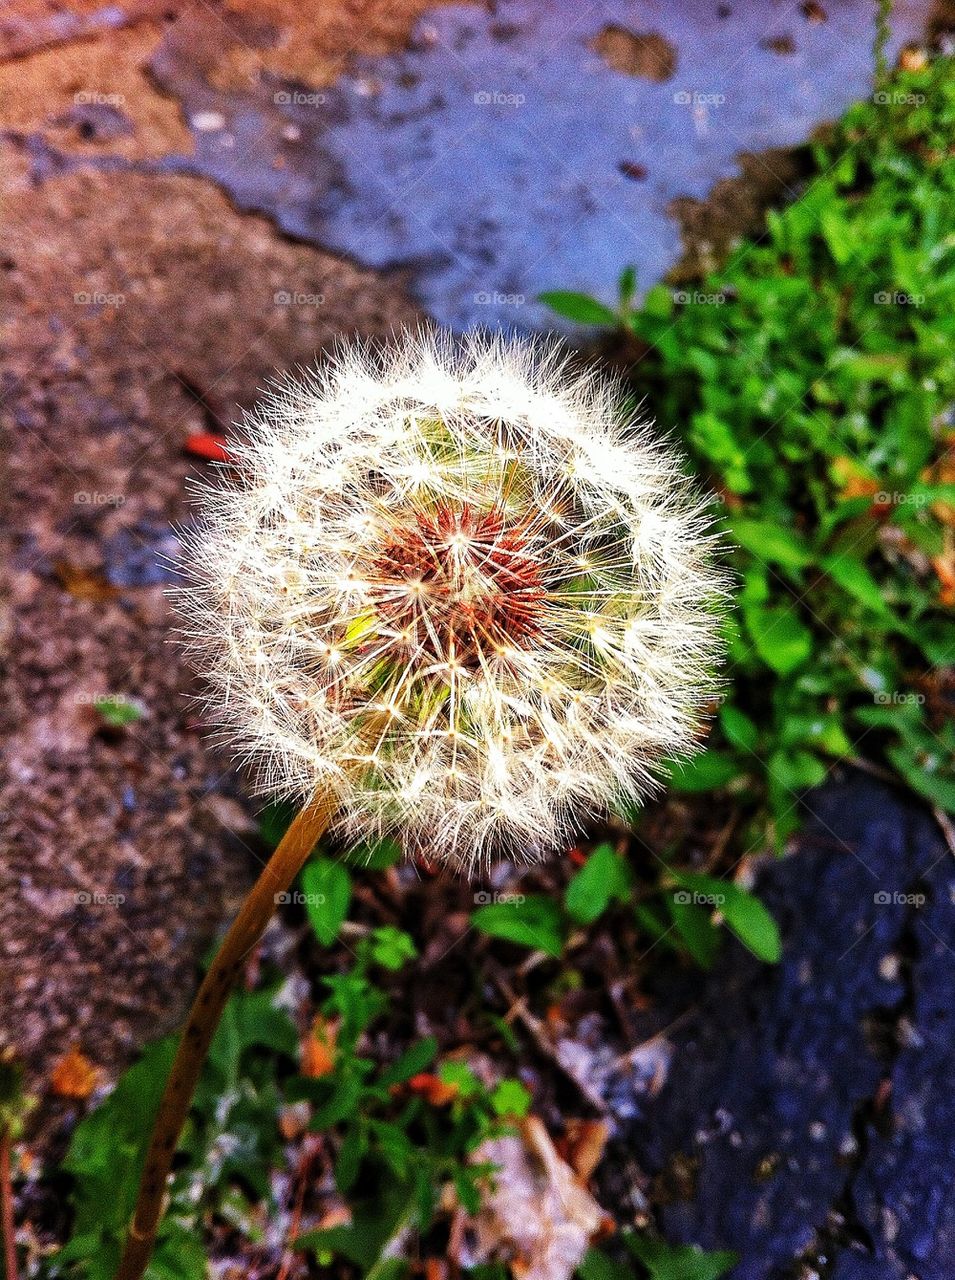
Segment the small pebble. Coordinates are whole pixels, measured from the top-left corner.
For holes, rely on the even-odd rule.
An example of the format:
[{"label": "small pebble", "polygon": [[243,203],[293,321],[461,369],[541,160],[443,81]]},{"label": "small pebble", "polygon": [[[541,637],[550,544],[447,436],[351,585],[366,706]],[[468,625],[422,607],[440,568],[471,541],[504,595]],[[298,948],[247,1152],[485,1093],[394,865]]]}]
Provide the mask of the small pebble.
[{"label": "small pebble", "polygon": [[224,116],[218,111],[202,111],[191,116],[190,121],[192,127],[196,130],[202,132],[213,131],[221,129],[225,126],[226,121]]},{"label": "small pebble", "polygon": [[839,1155],[845,1159],[849,1159],[855,1156],[858,1152],[859,1147],[855,1136],[850,1132],[845,1135],[841,1141],[839,1147]]}]

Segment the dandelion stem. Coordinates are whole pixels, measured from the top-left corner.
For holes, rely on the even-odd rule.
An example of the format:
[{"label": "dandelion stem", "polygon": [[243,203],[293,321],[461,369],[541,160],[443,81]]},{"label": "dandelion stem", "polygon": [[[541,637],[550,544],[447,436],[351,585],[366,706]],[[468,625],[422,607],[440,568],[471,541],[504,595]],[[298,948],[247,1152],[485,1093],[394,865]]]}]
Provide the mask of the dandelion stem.
[{"label": "dandelion stem", "polygon": [[320,789],[296,817],[250,891],[209,968],[189,1014],[158,1110],[140,1183],[137,1202],[116,1280],[141,1280],[153,1251],[173,1156],[211,1043],[226,1003],[248,953],[260,939],[275,909],[276,896],[287,890],[333,816],[337,802],[334,792]]},{"label": "dandelion stem", "polygon": [[4,1280],[17,1280],[17,1266],[12,1185],[11,1178],[11,1146],[12,1138],[10,1127],[4,1123],[0,1132],[0,1233],[3,1243]]}]

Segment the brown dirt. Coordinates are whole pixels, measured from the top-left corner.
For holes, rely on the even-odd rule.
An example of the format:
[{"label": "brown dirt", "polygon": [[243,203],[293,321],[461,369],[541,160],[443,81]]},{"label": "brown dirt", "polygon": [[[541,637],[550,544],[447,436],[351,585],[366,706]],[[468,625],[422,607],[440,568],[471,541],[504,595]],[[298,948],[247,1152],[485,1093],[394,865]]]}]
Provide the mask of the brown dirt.
[{"label": "brown dirt", "polygon": [[[224,52],[210,81],[223,89],[239,88],[264,74],[285,77],[319,88],[330,84],[345,71],[350,58],[356,54],[383,55],[405,44],[418,17],[433,5],[433,0],[390,0],[385,4],[371,0],[342,0],[329,4],[303,5],[297,0],[227,0],[222,16],[224,25],[241,38]],[[230,15],[255,23],[261,29],[261,44],[246,34]]]},{"label": "brown dirt", "polygon": [[100,36],[148,20],[174,17],[189,6],[189,0],[126,0],[107,6],[100,0],[14,0],[0,12],[0,58],[6,59],[64,43]]},{"label": "brown dirt", "polygon": [[176,101],[158,92],[148,77],[147,64],[164,30],[162,23],[145,22],[116,31],[106,40],[81,40],[68,45],[49,48],[0,65],[0,128],[26,133],[41,131],[57,149],[70,149],[83,156],[116,155],[131,159],[157,157],[170,152],[192,152],[192,140]]},{"label": "brown dirt", "polygon": [[656,82],[664,82],[674,75],[677,64],[677,49],[657,32],[633,32],[617,25],[607,25],[593,42],[592,46],[611,68],[625,74],[646,78]]},{"label": "brown dirt", "polygon": [[[204,744],[186,693],[194,686],[170,637],[172,622],[155,556],[176,551],[169,524],[187,517],[183,483],[193,467],[182,449],[188,433],[218,427],[252,399],[270,371],[308,361],[339,333],[379,334],[417,318],[398,279],[384,280],[317,250],[284,242],[264,219],[238,215],[216,188],[189,178],[80,170],[35,185],[17,145],[4,148],[6,238],[2,274],[9,503],[13,528],[7,688],[2,716],[10,768],[0,801],[10,839],[0,858],[0,988],[4,993],[3,1034],[30,1062],[34,1087],[43,1092],[56,1059],[74,1042],[111,1075],[143,1041],[177,1022],[192,986],[195,964],[212,931],[228,915],[261,854],[240,788]],[[105,732],[93,702],[103,697],[136,697],[147,714],[123,732]],[[275,302],[284,293],[311,299],[298,305]]]},{"label": "brown dirt", "polygon": [[668,211],[680,224],[683,256],[667,277],[674,283],[696,280],[724,261],[733,244],[747,236],[759,236],[765,232],[766,210],[796,197],[799,180],[808,172],[807,153],[803,148],[769,149],[757,154],[741,153],[738,159],[740,174],[717,182],[704,201],[684,196],[671,202]]}]

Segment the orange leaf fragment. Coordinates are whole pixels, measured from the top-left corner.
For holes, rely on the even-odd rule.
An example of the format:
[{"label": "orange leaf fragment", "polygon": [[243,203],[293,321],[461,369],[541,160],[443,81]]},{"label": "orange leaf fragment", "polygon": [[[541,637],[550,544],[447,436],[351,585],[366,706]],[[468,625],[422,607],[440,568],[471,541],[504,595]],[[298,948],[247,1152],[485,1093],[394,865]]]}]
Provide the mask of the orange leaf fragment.
[{"label": "orange leaf fragment", "polygon": [[319,1078],[331,1073],[334,1069],[336,1052],[337,1025],[325,1021],[321,1016],[316,1016],[309,1033],[304,1039],[301,1049],[301,1070],[303,1075],[310,1078]]},{"label": "orange leaf fragment", "polygon": [[188,435],[184,443],[185,452],[205,460],[226,462],[230,460],[229,455],[224,437],[208,432],[199,432]]},{"label": "orange leaf fragment", "polygon": [[410,1078],[408,1082],[408,1089],[420,1095],[430,1104],[434,1106],[441,1106],[450,1104],[459,1094],[459,1088],[456,1084],[443,1081],[438,1076],[431,1073],[420,1073]]},{"label": "orange leaf fragment", "polygon": [[90,1097],[99,1082],[101,1073],[82,1052],[78,1045],[73,1045],[56,1063],[51,1074],[51,1090],[58,1097],[84,1100]]}]

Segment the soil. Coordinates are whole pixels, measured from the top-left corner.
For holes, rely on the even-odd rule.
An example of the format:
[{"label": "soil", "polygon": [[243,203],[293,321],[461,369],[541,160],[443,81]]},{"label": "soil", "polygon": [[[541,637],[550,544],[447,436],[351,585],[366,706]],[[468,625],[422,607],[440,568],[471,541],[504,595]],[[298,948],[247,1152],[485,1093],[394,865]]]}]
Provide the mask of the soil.
[{"label": "soil", "polygon": [[[181,149],[187,138],[176,105],[153,89],[143,64],[163,30],[150,20],[25,56],[0,67],[0,78],[16,76],[18,93],[5,96],[8,130],[3,146],[5,237],[2,277],[8,524],[17,531],[4,561],[9,575],[7,692],[3,712],[9,768],[2,800],[7,845],[0,860],[0,988],[4,993],[3,1035],[29,1063],[32,1088],[44,1095],[55,1063],[73,1043],[110,1079],[148,1037],[177,1023],[209,936],[230,913],[261,856],[248,804],[223,761],[204,744],[190,701],[191,677],[169,636],[174,624],[164,593],[178,549],[171,525],[188,518],[184,481],[199,463],[183,450],[190,434],[222,430],[272,370],[310,361],[340,334],[381,335],[419,318],[400,279],[380,277],[313,248],[286,242],[264,219],[240,215],[212,184],[186,177],[125,171],[120,201],[111,165]],[[77,85],[122,99],[124,132],[78,133],[74,116]],[[95,704],[124,697],[142,704],[143,718],[121,731],[108,731]],[[36,175],[37,149],[48,142],[71,158]]]}]

